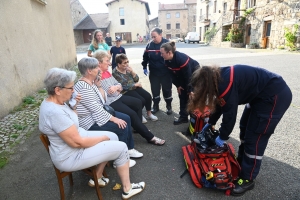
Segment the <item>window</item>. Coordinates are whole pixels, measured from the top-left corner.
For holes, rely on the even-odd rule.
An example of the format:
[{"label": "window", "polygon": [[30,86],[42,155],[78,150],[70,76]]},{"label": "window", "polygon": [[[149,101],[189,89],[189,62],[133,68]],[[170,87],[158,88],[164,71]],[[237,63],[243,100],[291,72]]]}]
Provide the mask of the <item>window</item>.
[{"label": "window", "polygon": [[196,22],[196,15],[193,15],[193,22]]},{"label": "window", "polygon": [[227,3],[226,1],[223,5],[223,14],[225,14],[227,10]]},{"label": "window", "polygon": [[267,37],[270,36],[271,30],[271,22],[268,22],[266,25],[266,35]]},{"label": "window", "polygon": [[171,17],[170,13],[167,13],[166,16],[167,20],[168,19]]},{"label": "window", "polygon": [[176,34],[175,36],[179,38],[180,38],[180,34]]},{"label": "window", "polygon": [[196,32],[196,27],[193,27],[193,32]]},{"label": "window", "polygon": [[124,8],[119,8],[119,16],[124,16]]},{"label": "window", "polygon": [[209,13],[209,5],[207,5],[206,8],[206,19],[208,19]]},{"label": "window", "polygon": [[217,3],[217,1],[214,1],[214,4],[213,13],[216,13]]},{"label": "window", "polygon": [[256,6],[256,0],[247,0],[247,8],[252,8],[250,7]]},{"label": "window", "polygon": [[125,19],[120,19],[120,25],[125,25]]},{"label": "window", "polygon": [[213,23],[213,27],[215,28],[216,27],[216,23]]},{"label": "window", "polygon": [[167,30],[169,30],[171,29],[171,24],[167,24],[167,28],[166,26]]},{"label": "window", "polygon": [[180,13],[178,12],[176,12],[175,16],[177,17],[175,18],[180,18]]},{"label": "window", "polygon": [[180,23],[176,23],[176,29],[180,29]]},{"label": "window", "polygon": [[200,18],[202,15],[202,9],[200,9]]}]

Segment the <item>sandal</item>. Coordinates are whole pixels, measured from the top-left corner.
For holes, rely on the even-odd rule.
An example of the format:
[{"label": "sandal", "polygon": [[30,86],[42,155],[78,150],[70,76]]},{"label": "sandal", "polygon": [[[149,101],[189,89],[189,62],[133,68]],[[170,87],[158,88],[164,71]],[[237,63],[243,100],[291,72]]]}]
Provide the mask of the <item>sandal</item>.
[{"label": "sandal", "polygon": [[165,144],[165,140],[163,140],[159,138],[154,136],[150,141],[147,142],[157,145],[159,145],[160,146]]}]

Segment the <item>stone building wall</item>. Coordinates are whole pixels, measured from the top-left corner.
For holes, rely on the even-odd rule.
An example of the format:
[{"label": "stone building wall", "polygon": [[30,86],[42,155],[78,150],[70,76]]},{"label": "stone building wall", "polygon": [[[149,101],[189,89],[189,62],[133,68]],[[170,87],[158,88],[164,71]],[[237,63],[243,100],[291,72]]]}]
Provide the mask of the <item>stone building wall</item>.
[{"label": "stone building wall", "polygon": [[196,7],[197,9],[197,5],[196,3],[194,4],[186,4],[186,5],[188,9],[188,32],[195,32],[196,30],[196,21],[197,17],[196,16],[197,12]]},{"label": "stone building wall", "polygon": [[[79,1],[80,0],[70,0],[71,17],[72,21],[73,28],[80,22],[85,18],[89,15],[88,14]],[[83,35],[82,31],[74,30],[74,37],[76,46],[84,43],[83,36]]]}]

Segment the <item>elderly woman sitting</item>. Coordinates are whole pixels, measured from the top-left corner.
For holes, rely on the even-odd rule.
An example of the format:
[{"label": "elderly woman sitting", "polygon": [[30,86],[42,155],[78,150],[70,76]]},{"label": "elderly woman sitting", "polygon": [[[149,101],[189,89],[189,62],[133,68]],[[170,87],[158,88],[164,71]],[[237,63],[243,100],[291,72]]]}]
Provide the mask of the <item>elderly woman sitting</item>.
[{"label": "elderly woman sitting", "polygon": [[[128,64],[129,62],[127,57],[126,54],[120,53],[122,54],[117,54],[116,59],[117,66],[112,72],[113,77],[120,83],[122,84],[123,89],[120,94],[131,96],[139,99],[142,101],[142,105],[146,108],[147,114],[146,118],[152,120],[152,121],[156,121],[159,119],[151,113],[151,110],[152,98],[150,93],[143,89],[141,84],[139,81],[139,77]],[[147,121],[144,116],[142,116],[143,120],[143,123],[146,123]]]},{"label": "elderly woman sitting", "polygon": [[[94,58],[82,58],[78,63],[78,67],[80,72],[82,76],[76,84],[74,89],[81,94],[81,100],[77,108],[77,111],[79,119],[79,125],[86,130],[90,130],[94,131],[101,130],[115,132],[118,136],[120,141],[122,141],[126,143],[129,150],[129,156],[133,158],[139,158],[144,155],[138,151],[134,149],[134,143],[132,135],[130,117],[127,115],[116,111],[114,117],[103,108],[107,100],[107,96],[105,92],[100,86],[101,73],[98,66],[99,65],[98,61]],[[132,160],[130,166],[134,165],[136,161]]]},{"label": "elderly woman sitting", "polygon": [[142,122],[142,103],[139,99],[129,96],[123,95],[120,93],[122,90],[122,85],[109,73],[108,68],[110,62],[110,56],[106,52],[102,51],[96,51],[93,56],[99,61],[99,67],[102,72],[101,87],[108,93],[107,97],[107,101],[109,105],[115,109],[115,110],[129,115],[131,120],[131,124],[134,129],[151,144],[160,145],[164,145],[165,141],[153,135],[148,129]]},{"label": "elderly woman sitting", "polygon": [[[128,149],[125,143],[118,141],[118,137],[114,133],[106,131],[99,131],[95,132],[87,131],[79,127],[77,115],[75,110],[80,97],[79,93],[76,98],[77,102],[75,106],[71,107],[65,103],[70,99],[74,91],[74,80],[76,76],[75,72],[57,68],[53,68],[48,71],[44,81],[49,96],[42,103],[40,108],[39,123],[39,127],[40,131],[47,135],[50,141],[50,156],[54,164],[59,170],[66,171],[75,171],[97,165],[97,172],[98,182],[101,187],[107,186],[109,178],[104,178],[102,174],[107,161],[113,160],[122,183],[123,189],[122,199],[127,199],[143,190],[145,186],[144,181],[137,184],[130,183],[129,172],[129,160]],[[95,187],[94,181],[90,180],[88,184]]]}]

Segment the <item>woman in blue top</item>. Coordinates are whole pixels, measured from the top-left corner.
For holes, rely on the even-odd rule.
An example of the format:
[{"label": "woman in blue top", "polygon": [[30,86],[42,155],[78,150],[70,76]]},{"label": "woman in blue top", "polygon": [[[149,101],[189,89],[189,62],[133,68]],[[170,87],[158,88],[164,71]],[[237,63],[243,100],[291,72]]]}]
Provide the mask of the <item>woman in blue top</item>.
[{"label": "woman in blue top", "polygon": [[262,68],[244,65],[235,65],[231,67],[205,66],[195,71],[191,80],[191,84],[194,88],[188,108],[192,111],[197,108],[202,112],[207,105],[212,113],[209,118],[208,125],[203,128],[204,129],[215,125],[219,118],[223,115],[220,127],[220,134],[215,141],[218,146],[222,146],[228,140],[236,122],[238,105],[246,104],[244,111],[240,120],[240,137],[241,143],[239,147],[238,155],[237,159],[241,166],[241,171],[239,177],[231,194],[235,196],[240,196],[249,190],[253,189],[255,184],[254,180],[257,176],[259,172],[265,150],[267,146],[269,139],[274,132],[277,125],[290,105],[292,98],[291,90],[281,76]]},{"label": "woman in blue top", "polygon": [[189,85],[191,77],[194,71],[199,67],[199,63],[191,58],[187,55],[183,53],[176,51],[175,42],[172,41],[162,44],[160,49],[161,55],[165,61],[165,66],[171,73],[172,79],[172,83],[176,86],[178,94],[180,101],[180,111],[179,113],[180,117],[174,121],[174,126],[182,123],[187,123],[188,119],[187,104],[189,99],[189,95],[192,89]]},{"label": "woman in blue top", "polygon": [[100,30],[95,30],[93,34],[93,38],[91,43],[88,49],[88,51],[87,55],[90,57],[92,57],[92,52],[94,52],[98,50],[106,51],[108,53],[110,53],[109,49],[110,50],[109,46],[105,43],[105,41],[103,37],[103,32]]}]

